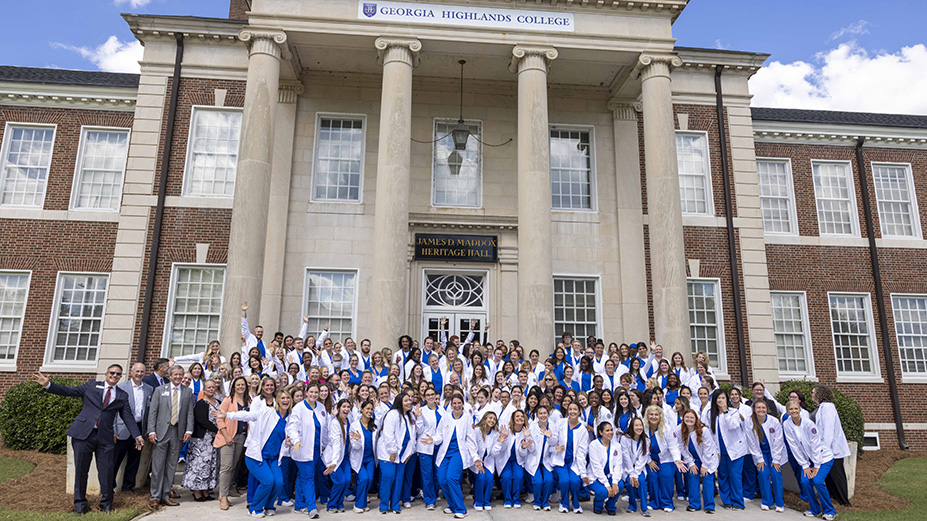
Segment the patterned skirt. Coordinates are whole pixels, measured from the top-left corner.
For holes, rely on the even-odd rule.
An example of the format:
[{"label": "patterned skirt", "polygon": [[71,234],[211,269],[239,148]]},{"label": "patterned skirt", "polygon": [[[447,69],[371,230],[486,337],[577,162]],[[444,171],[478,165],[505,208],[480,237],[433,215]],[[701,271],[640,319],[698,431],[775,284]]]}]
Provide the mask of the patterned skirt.
[{"label": "patterned skirt", "polygon": [[214,433],[207,431],[202,439],[190,438],[186,462],[181,484],[185,488],[189,490],[209,490],[216,487],[219,469],[219,450],[213,447]]}]

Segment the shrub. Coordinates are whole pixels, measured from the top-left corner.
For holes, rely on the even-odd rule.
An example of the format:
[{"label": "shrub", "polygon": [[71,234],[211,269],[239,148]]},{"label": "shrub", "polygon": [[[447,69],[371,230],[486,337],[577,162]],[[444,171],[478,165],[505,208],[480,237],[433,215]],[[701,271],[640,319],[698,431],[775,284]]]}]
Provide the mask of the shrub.
[{"label": "shrub", "polygon": [[[32,450],[60,454],[66,453],[67,448],[66,431],[82,409],[82,400],[78,398],[68,398],[47,393],[36,382],[25,382],[10,388],[0,406],[0,428],[5,446],[14,450]],[[73,379],[55,377],[50,380],[63,386],[74,386],[83,383]]]},{"label": "shrub", "polygon": [[[745,401],[752,399],[753,395],[751,389],[741,386],[742,400]],[[718,386],[722,389],[730,393],[731,388],[733,388],[735,384],[730,382],[717,382]]]},{"label": "shrub", "polygon": [[[831,387],[834,397],[834,403],[845,434],[848,441],[855,441],[862,447],[864,429],[864,421],[861,406],[850,397]],[[819,405],[811,400],[811,390],[817,383],[804,380],[791,380],[780,383],[780,390],[776,395],[776,400],[783,404],[788,403],[788,394],[795,389],[804,393],[809,409],[814,410]]]}]

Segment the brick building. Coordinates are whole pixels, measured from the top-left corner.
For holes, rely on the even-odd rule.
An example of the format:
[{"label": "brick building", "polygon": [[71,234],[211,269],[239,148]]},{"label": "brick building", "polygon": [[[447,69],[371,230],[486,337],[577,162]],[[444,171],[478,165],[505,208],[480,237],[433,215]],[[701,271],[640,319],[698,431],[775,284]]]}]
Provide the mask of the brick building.
[{"label": "brick building", "polygon": [[[546,353],[560,330],[628,343],[654,337],[670,351],[706,350],[723,381],[813,379],[836,387],[861,401],[868,431],[879,433],[886,447],[897,442],[889,385],[896,381],[907,443],[927,449],[927,425],[916,416],[927,390],[927,259],[917,195],[927,200],[927,117],[751,108],[747,81],[769,55],[676,47],[671,27],[687,2],[523,3],[477,0],[461,6],[432,1],[407,2],[232,0],[229,19],[125,14],[126,22],[145,47],[140,76],[0,66],[0,394],[36,370],[87,378],[112,363],[198,352],[217,337],[227,354],[238,349],[239,304],[249,300],[251,324],[295,334],[301,315],[310,316],[310,332],[331,321],[334,339],[370,337],[375,347],[392,346],[401,332],[423,339],[447,315],[456,334],[472,320],[492,324],[490,337],[512,339]],[[456,149],[452,130],[469,132]]]}]

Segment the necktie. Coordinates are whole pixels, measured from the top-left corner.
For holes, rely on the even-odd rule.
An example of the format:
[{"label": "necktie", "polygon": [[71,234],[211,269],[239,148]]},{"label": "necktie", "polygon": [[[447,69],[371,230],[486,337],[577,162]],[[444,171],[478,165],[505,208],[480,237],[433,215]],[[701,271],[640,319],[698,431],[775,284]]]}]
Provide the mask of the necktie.
[{"label": "necktie", "polygon": [[266,357],[266,354],[265,349],[263,343],[261,339],[259,339],[256,345],[259,349],[262,357]]},{"label": "necktie", "polygon": [[112,387],[107,385],[107,389],[102,403],[101,414],[96,423],[94,427],[98,427],[102,416],[102,410],[106,408],[110,401],[111,397],[111,393]]},{"label": "necktie", "polygon": [[178,406],[179,404],[178,397],[178,393],[176,387],[172,389],[171,406],[171,419],[170,424],[175,426],[178,422],[179,416]]}]

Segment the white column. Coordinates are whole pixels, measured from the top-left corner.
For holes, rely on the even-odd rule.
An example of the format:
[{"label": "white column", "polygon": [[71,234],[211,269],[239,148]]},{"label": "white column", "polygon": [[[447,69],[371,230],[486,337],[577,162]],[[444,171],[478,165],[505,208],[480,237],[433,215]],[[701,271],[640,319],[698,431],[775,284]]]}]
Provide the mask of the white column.
[{"label": "white column", "polygon": [[518,338],[527,351],[537,349],[544,353],[549,352],[554,340],[553,304],[550,173],[549,168],[549,129],[547,84],[548,66],[558,55],[557,49],[549,47],[515,46],[510,67],[511,72],[518,72],[517,174],[518,178]]},{"label": "white column", "polygon": [[371,340],[375,349],[387,346],[394,348],[398,337],[406,332],[408,324],[406,319],[408,290],[407,283],[409,240],[408,226],[411,150],[412,69],[417,63],[421,44],[418,40],[407,38],[377,38],[376,44],[383,70],[377,161],[374,228],[374,265],[371,290],[373,325]]},{"label": "white column", "polygon": [[246,28],[239,33],[240,40],[250,43],[249,60],[232,217],[231,221],[220,336],[223,352],[228,354],[241,348],[240,307],[242,301],[249,301],[249,317],[252,327],[259,325],[260,311],[273,151],[274,122],[277,109],[281,48],[287,37],[283,32],[262,31]]},{"label": "white column", "polygon": [[642,55],[635,68],[641,79],[647,197],[649,223],[650,259],[654,308],[654,336],[657,342],[663,345],[665,352],[681,351],[686,358],[691,358],[683,229],[678,174],[670,73],[673,68],[682,65],[682,60],[675,55],[660,56]]}]

